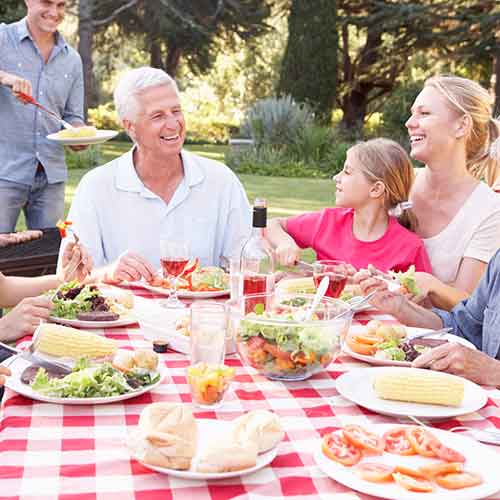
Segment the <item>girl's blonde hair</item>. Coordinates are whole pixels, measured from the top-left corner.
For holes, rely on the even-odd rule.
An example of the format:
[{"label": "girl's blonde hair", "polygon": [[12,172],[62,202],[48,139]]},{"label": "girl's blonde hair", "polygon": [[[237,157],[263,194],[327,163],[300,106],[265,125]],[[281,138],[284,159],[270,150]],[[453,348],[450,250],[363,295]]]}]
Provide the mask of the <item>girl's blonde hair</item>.
[{"label": "girl's blonde hair", "polygon": [[[381,181],[385,187],[384,205],[387,211],[395,208],[399,203],[408,201],[410,193],[415,177],[413,166],[407,153],[399,144],[391,140],[383,138],[377,138],[355,144],[349,149],[349,153],[355,157],[363,173],[368,180],[374,182]],[[397,220],[405,227],[414,232],[417,227],[417,218],[411,209],[405,209]]]},{"label": "girl's blonde hair", "polygon": [[494,100],[487,90],[477,83],[469,79],[453,76],[445,76],[439,75],[430,78],[425,82],[425,86],[432,86],[445,96],[452,108],[459,113],[469,116],[472,123],[470,132],[466,138],[466,162],[469,173],[479,179],[484,177],[488,185],[492,186],[500,173],[500,166],[498,160],[490,156],[490,146],[500,135],[500,121],[493,118],[492,113]]}]

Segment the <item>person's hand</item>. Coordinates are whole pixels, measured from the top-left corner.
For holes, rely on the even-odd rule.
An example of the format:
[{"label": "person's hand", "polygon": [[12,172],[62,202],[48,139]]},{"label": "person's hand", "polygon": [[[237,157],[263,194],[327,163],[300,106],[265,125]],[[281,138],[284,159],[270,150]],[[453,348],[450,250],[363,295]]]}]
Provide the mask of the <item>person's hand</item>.
[{"label": "person's hand", "polygon": [[6,367],[2,366],[0,366],[0,387],[4,385],[5,383],[5,376],[9,376],[11,375],[11,371]]},{"label": "person's hand", "polygon": [[92,258],[88,253],[85,247],[81,243],[77,244],[74,242],[69,242],[66,246],[63,253],[61,279],[64,282],[75,280],[83,282],[87,276],[91,273],[93,266],[93,262]]},{"label": "person's hand", "polygon": [[[70,149],[76,152],[84,150],[88,148],[90,146],[86,145],[73,145],[68,147],[70,148]],[[71,125],[75,128],[86,126],[86,124],[84,123],[74,123]]]},{"label": "person's hand", "polygon": [[23,93],[31,97],[32,95],[32,86],[30,81],[16,75],[8,73],[4,73],[2,79],[3,85],[10,87],[15,96],[23,103],[27,103],[23,98],[19,96],[19,93]]},{"label": "person's hand", "polygon": [[103,280],[108,283],[119,283],[123,281],[137,281],[143,278],[148,282],[152,281],[156,273],[154,267],[145,259],[139,255],[128,251],[126,253],[122,254],[116,263],[115,263],[110,272],[108,272]]},{"label": "person's hand", "polygon": [[278,245],[275,249],[275,253],[276,259],[279,264],[283,266],[291,266],[295,265],[300,258],[301,253],[301,249],[292,241]]},{"label": "person's hand", "polygon": [[7,314],[0,319],[0,340],[5,341],[11,341],[16,340],[26,335],[32,335],[37,326],[39,325],[41,320],[47,320],[53,307],[52,301],[49,297],[43,296],[25,298]]},{"label": "person's hand", "polygon": [[442,371],[452,374],[461,376],[479,384],[490,385],[497,385],[499,379],[498,374],[500,370],[500,362],[480,351],[469,348],[457,342],[450,342],[432,349],[417,357],[412,363],[412,367],[419,368],[429,368],[433,370]]}]

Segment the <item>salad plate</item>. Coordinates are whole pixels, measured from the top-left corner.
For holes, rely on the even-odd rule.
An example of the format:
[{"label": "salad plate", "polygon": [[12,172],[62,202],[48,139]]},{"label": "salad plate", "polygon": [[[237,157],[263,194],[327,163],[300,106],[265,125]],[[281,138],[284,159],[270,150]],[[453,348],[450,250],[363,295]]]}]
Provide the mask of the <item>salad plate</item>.
[{"label": "salad plate", "polygon": [[[212,291],[192,291],[188,290],[178,289],[177,296],[182,299],[205,299],[221,297],[226,296],[230,293],[229,289],[220,290]],[[142,281],[138,281],[129,284],[135,286],[139,286],[146,289],[158,294],[167,296],[170,295],[170,289],[162,287],[154,286]]]},{"label": "salad plate", "polygon": [[56,142],[62,145],[72,146],[73,145],[89,145],[102,143],[111,139],[115,137],[118,133],[118,131],[112,130],[97,130],[96,135],[92,136],[82,137],[60,137],[58,132],[47,135],[48,139]]},{"label": "salad plate", "polygon": [[148,392],[158,387],[166,376],[167,371],[160,363],[157,372],[160,378],[152,384],[126,393],[112,396],[102,397],[91,397],[87,398],[77,397],[61,397],[47,396],[32,389],[30,385],[26,384],[21,381],[21,376],[26,367],[31,366],[31,362],[21,357],[21,355],[17,355],[8,359],[1,364],[8,366],[12,373],[12,375],[6,378],[5,386],[11,390],[19,394],[34,400],[51,403],[68,405],[108,404],[122,401],[133,398]]},{"label": "salad plate", "polygon": [[[406,490],[394,482],[387,482],[375,483],[361,479],[356,472],[357,466],[345,466],[328,458],[322,451],[321,441],[318,441],[314,454],[314,459],[321,470],[328,476],[338,482],[356,491],[379,498],[398,500],[419,500],[423,499],[436,500],[474,500],[487,497],[500,490],[500,478],[497,465],[498,455],[486,446],[464,436],[447,431],[433,428],[429,431],[445,445],[461,453],[465,458],[464,470],[481,475],[483,482],[476,486],[453,490],[445,489],[434,483],[434,490],[430,492],[414,492]],[[360,464],[367,462],[381,464],[389,466],[405,466],[413,469],[436,462],[436,459],[416,455],[404,456],[385,452],[381,455],[362,457]],[[380,436],[395,427],[394,424],[362,424],[367,431],[375,433]]]},{"label": "salad plate", "polygon": [[51,322],[73,327],[87,329],[93,329],[108,328],[124,326],[135,324],[138,322],[137,318],[130,314],[128,315],[121,315],[119,319],[115,320],[107,321],[85,321],[77,319],[71,319],[59,317],[52,316],[48,317]]},{"label": "salad plate", "polygon": [[[402,361],[378,358],[373,355],[360,354],[355,352],[344,342],[342,349],[343,352],[351,357],[375,366],[400,366],[411,367],[411,361]],[[476,347],[472,343],[465,339],[452,334],[438,334],[436,335],[429,335],[425,337],[430,339],[434,338],[451,342],[456,342],[476,351]],[[407,333],[407,339],[410,340],[415,336],[425,331],[429,331],[427,329],[412,327],[404,327]],[[355,325],[351,327],[349,334],[361,334],[366,330],[366,326],[360,325]]]},{"label": "salad plate", "polygon": [[[373,388],[375,377],[381,374],[400,369],[393,367],[370,367],[351,370],[341,375],[336,381],[336,388],[341,396],[363,407],[380,414],[398,417],[406,417],[410,415],[418,418],[433,419],[444,419],[472,413],[480,409],[486,404],[488,397],[486,391],[478,385],[466,379],[461,378],[464,384],[464,397],[461,406],[447,406],[389,400],[379,398]],[[413,368],[406,368],[410,370],[426,371]]]},{"label": "salad plate", "polygon": [[206,419],[197,419],[199,442],[197,454],[193,459],[191,469],[187,470],[179,470],[160,467],[145,463],[138,460],[143,466],[151,470],[174,477],[191,480],[220,480],[243,476],[250,474],[266,466],[272,462],[277,454],[278,446],[258,455],[256,465],[246,469],[235,471],[220,473],[214,473],[196,472],[196,467],[200,454],[210,441],[215,441],[219,439],[223,439],[227,435],[228,425],[227,421],[223,421]]}]

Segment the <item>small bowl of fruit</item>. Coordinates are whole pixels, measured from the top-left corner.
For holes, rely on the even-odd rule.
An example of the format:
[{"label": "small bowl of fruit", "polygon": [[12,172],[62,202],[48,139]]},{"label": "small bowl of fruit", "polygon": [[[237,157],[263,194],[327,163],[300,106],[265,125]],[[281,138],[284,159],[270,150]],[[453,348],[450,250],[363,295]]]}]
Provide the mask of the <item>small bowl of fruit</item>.
[{"label": "small bowl of fruit", "polygon": [[[254,368],[261,374],[271,379],[285,381],[304,380],[325,369],[340,351],[342,342],[351,325],[352,315],[347,304],[340,300],[325,297],[321,301],[310,320],[304,321],[305,313],[312,303],[314,296],[307,294],[289,294],[272,293],[245,296],[241,298],[238,306],[231,309],[231,323],[235,331],[236,343],[239,355],[246,364]],[[341,313],[347,313],[339,318],[335,318]]]},{"label": "small bowl of fruit", "polygon": [[187,377],[191,392],[193,403],[200,407],[213,409],[219,407],[222,403],[224,397],[235,374],[235,369],[221,364],[209,364],[204,362],[200,362],[187,367]]}]

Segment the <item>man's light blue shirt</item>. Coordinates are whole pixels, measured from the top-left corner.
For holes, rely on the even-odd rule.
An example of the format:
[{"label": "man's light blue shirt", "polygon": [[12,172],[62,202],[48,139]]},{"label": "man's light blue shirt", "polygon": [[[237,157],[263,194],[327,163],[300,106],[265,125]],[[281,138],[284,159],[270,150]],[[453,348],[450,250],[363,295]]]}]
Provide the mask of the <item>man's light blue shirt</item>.
[{"label": "man's light blue shirt", "polygon": [[[0,70],[25,78],[31,82],[33,90],[33,97],[43,105],[70,123],[83,123],[83,73],[81,59],[78,53],[68,46],[60,34],[56,33],[56,43],[47,63],[45,63],[27,27],[26,18],[8,25],[0,23]],[[15,98],[8,87],[0,85],[0,179],[32,186],[38,162],[44,166],[49,183],[64,182],[67,178],[63,146],[45,138],[49,134],[57,132],[61,129],[59,122],[33,105],[25,105]]]},{"label": "man's light blue shirt", "polygon": [[[181,153],[184,171],[184,176],[168,204],[143,184],[133,166],[133,149],[118,158],[87,173],[79,183],[68,217],[73,223],[74,230],[93,258],[95,267],[100,267],[114,262],[127,250],[138,254],[147,260],[157,269],[160,265],[160,237],[189,243],[191,257],[198,257],[203,265],[220,265],[221,258],[230,258],[239,254],[241,247],[251,233],[251,210],[243,187],[233,172],[223,164],[185,151]],[[64,250],[62,244],[59,258]]]},{"label": "man's light blue shirt", "polygon": [[453,327],[453,333],[470,341],[479,349],[494,358],[499,358],[500,342],[500,251],[497,252],[490,261],[484,274],[475,290],[469,298],[458,304],[450,312],[434,309],[432,310],[441,317],[444,327]]}]

